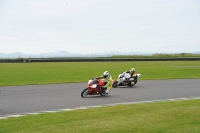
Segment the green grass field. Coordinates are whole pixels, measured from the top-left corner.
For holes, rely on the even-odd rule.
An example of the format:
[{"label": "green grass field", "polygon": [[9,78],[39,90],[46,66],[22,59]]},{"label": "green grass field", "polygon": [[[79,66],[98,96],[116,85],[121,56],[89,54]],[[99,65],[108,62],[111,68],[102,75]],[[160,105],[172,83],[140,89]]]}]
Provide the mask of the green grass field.
[{"label": "green grass field", "polygon": [[90,79],[101,75],[107,69],[115,80],[117,78],[118,74],[133,67],[135,67],[138,73],[141,73],[142,75],[140,80],[144,80],[167,79],[172,79],[195,78],[200,78],[200,61],[133,61],[129,62],[66,62],[58,63],[60,62],[54,63],[0,63],[0,75],[1,79],[0,82],[0,86],[9,86],[22,85],[45,84],[55,84],[75,82],[86,82]]},{"label": "green grass field", "polygon": [[47,113],[38,115],[18,117],[19,118],[12,118],[0,120],[0,133],[200,133],[200,100],[190,100],[188,101],[160,102],[156,103],[141,104],[129,105],[119,105],[111,107],[93,108],[85,110],[79,110],[66,112],[52,113]]}]

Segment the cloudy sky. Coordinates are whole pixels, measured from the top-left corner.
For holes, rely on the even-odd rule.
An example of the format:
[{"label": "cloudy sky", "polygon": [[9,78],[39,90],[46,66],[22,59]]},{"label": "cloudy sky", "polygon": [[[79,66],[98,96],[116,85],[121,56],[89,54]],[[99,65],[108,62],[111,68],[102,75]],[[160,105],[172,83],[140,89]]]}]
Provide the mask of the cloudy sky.
[{"label": "cloudy sky", "polygon": [[83,53],[81,54],[108,52],[112,51],[131,52],[157,53],[170,52],[200,52],[200,0],[0,0],[0,53],[4,53],[21,52],[27,54],[36,54],[61,51],[65,50],[72,53]]}]

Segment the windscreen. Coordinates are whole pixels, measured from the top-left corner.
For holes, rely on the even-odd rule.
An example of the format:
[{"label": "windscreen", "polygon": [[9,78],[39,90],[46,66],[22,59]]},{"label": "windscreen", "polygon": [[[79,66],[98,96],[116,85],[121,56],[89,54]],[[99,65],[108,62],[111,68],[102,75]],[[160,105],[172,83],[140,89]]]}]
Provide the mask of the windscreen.
[{"label": "windscreen", "polygon": [[91,82],[91,84],[95,84],[99,82],[98,81],[96,78],[92,80],[94,81]]}]

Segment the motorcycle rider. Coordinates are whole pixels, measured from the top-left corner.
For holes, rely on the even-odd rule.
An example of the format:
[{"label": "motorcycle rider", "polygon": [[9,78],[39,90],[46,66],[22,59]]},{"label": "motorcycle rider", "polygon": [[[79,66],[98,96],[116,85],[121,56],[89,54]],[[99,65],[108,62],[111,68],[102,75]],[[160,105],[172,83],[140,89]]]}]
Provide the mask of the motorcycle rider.
[{"label": "motorcycle rider", "polygon": [[[130,77],[133,77],[137,79],[137,73],[135,68],[131,68],[131,69],[120,74],[119,73],[118,80],[121,82],[118,82],[118,86],[122,81],[123,83],[123,77],[124,77],[126,73],[128,73],[132,76]],[[131,82],[131,85],[134,85],[134,82]]]},{"label": "motorcycle rider", "polygon": [[103,86],[102,87],[106,89],[106,93],[108,94],[112,87],[112,76],[108,73],[110,72],[107,71],[103,72],[103,75],[95,78],[102,79],[104,81],[105,85]]}]

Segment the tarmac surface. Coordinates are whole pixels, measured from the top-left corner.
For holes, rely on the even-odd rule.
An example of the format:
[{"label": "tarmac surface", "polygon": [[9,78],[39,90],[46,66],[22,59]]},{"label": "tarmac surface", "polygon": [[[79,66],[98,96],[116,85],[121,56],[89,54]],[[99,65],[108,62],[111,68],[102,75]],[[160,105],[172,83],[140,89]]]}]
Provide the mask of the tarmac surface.
[{"label": "tarmac surface", "polygon": [[196,97],[200,97],[200,79],[176,79],[172,80],[138,80],[138,83],[133,87],[129,88],[128,86],[113,88],[108,95],[104,97],[98,96],[90,96],[86,98],[81,98],[81,91],[87,87],[87,83],[78,83],[58,84],[38,85],[20,86],[16,86],[0,87],[0,117],[4,117],[10,115],[17,115],[27,113],[32,113],[44,111],[48,111],[60,109],[67,109],[88,106],[97,106],[107,104],[122,103],[131,102],[148,101],[165,99],[184,98]]}]

